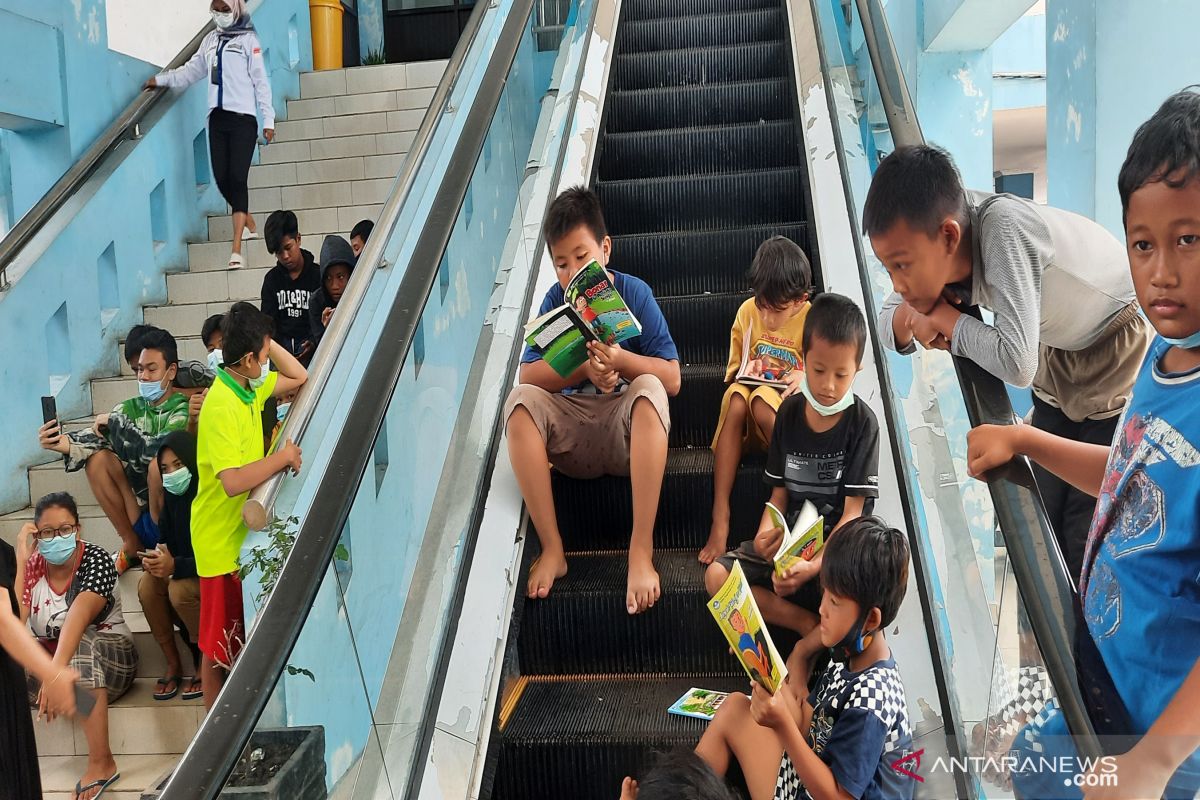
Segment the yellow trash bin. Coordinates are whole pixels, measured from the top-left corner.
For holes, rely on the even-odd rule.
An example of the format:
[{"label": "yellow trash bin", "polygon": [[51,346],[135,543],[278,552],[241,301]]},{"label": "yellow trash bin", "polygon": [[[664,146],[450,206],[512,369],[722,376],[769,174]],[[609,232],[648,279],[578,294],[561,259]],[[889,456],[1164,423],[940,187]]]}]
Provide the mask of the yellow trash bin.
[{"label": "yellow trash bin", "polygon": [[318,70],[339,69],[343,67],[343,39],[342,28],[343,8],[340,0],[309,0],[314,69]]}]

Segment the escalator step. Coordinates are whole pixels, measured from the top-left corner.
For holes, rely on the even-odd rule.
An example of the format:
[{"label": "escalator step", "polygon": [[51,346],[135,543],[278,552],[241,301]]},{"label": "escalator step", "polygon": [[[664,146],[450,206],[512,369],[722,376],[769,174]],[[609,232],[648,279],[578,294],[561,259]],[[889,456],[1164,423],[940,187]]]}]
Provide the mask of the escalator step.
[{"label": "escalator step", "polygon": [[628,0],[623,9],[625,25],[634,20],[639,20],[707,14],[732,11],[780,7],[780,0]]},{"label": "escalator step", "polygon": [[759,170],[728,175],[673,177],[597,182],[596,187],[610,229],[619,234],[678,231],[713,230],[738,226],[758,226],[774,223],[794,223],[805,218],[803,196],[803,174],[799,167]]},{"label": "escalator step", "polygon": [[781,42],[756,43],[616,55],[612,66],[612,89],[627,90],[669,86],[700,85],[710,83],[778,77],[784,74],[787,67],[785,44]]},{"label": "escalator step", "polygon": [[639,778],[655,757],[655,752],[696,745],[705,728],[705,721],[668,714],[665,709],[692,687],[729,691],[746,691],[748,684],[744,675],[728,677],[720,675],[666,676],[581,676],[574,680],[529,681],[503,733],[493,797],[497,800],[610,800],[619,796],[621,781],[628,774]]},{"label": "escalator step", "polygon": [[725,364],[713,365],[686,365],[681,368],[681,389],[678,395],[670,399],[671,428],[670,447],[710,447],[718,418],[721,401],[727,387],[724,380]]},{"label": "escalator step", "polygon": [[708,596],[703,585],[704,566],[697,561],[697,549],[656,551],[654,561],[660,576],[662,595],[654,607],[642,614],[630,617],[625,606],[628,559],[625,551],[570,556],[568,574],[556,582],[549,599],[525,601],[519,641],[519,662],[524,675],[587,673],[706,672],[736,676],[741,671],[706,606]]},{"label": "escalator step", "polygon": [[[773,235],[783,235],[795,241],[806,253],[811,253],[805,223],[796,223],[711,231],[678,233],[667,236],[656,233],[612,237],[613,268],[645,280],[659,298],[675,295],[701,294],[705,292],[734,292],[743,294],[749,290],[749,269],[758,246]],[[814,274],[814,283],[820,283]]]},{"label": "escalator step", "polygon": [[730,331],[738,309],[749,295],[740,293],[658,298],[658,302],[666,320],[672,337],[678,348],[682,364],[724,364],[728,358]]},{"label": "escalator step", "polygon": [[[553,472],[552,484],[559,527],[568,552],[627,549],[632,522],[632,503],[629,477],[609,476],[588,480],[575,479]],[[656,547],[666,549],[701,548],[707,539],[713,494],[713,453],[708,447],[669,450],[656,521],[654,541]],[[737,473],[731,497],[731,546],[753,536],[761,519],[762,507],[771,494],[763,479],[764,455],[752,454],[745,457]]]},{"label": "escalator step", "polygon": [[630,91],[612,91],[609,96],[606,127],[608,133],[616,133],[667,128],[750,122],[765,120],[793,119],[792,89],[789,81],[783,78],[713,83],[702,86],[671,87]]},{"label": "escalator step", "polygon": [[620,30],[620,52],[626,53],[778,40],[787,34],[787,21],[782,8],[778,7],[684,17],[664,18],[626,23]]},{"label": "escalator step", "polygon": [[794,123],[790,120],[755,122],[715,127],[685,128],[612,134],[605,137],[598,175],[601,180],[613,180],[678,175],[689,175],[736,172],[751,168],[771,168],[799,166],[800,157]]}]

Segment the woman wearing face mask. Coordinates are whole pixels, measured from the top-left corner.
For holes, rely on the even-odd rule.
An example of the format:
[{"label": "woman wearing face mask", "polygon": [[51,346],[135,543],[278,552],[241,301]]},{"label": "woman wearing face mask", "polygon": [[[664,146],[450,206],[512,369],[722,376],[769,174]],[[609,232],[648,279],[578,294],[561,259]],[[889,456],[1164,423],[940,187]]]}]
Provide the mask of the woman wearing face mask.
[{"label": "woman wearing face mask", "polygon": [[166,675],[157,682],[154,700],[168,701],[181,692],[184,700],[200,698],[202,693],[198,674],[185,678],[175,634],[176,622],[182,624],[195,667],[199,667],[200,658],[196,643],[199,633],[200,591],[191,539],[191,504],[197,493],[196,438],[187,432],[173,432],[165,438],[157,455],[164,488],[164,505],[159,519],[160,539],[156,549],[140,553],[144,572],[138,587],[139,599],[149,626],[166,659]]},{"label": "woman wearing face mask", "polygon": [[196,54],[185,65],[150,78],[145,88],[166,87],[183,89],[202,79],[209,81],[209,140],[212,169],[219,190],[231,208],[233,219],[233,239],[229,267],[236,268],[245,265],[241,252],[243,232],[256,236],[256,223],[248,208],[247,176],[257,137],[256,107],[262,118],[264,139],[269,143],[274,138],[274,110],[260,42],[257,36],[244,0],[212,0],[210,10],[216,29],[204,38]]},{"label": "woman wearing face mask", "polygon": [[[128,690],[137,674],[137,655],[130,630],[123,619],[116,571],[112,558],[100,546],[81,540],[77,503],[68,493],[54,493],[41,498],[35,507],[34,528],[23,530],[18,543],[18,562],[15,586],[20,587],[20,614],[52,659],[56,671],[70,669],[77,671],[81,686],[96,698],[95,708],[82,723],[88,746],[88,763],[74,790],[78,800],[92,800],[120,778],[109,744],[108,705]],[[50,693],[62,678],[44,685],[36,675],[29,676],[30,700],[45,709]]]}]

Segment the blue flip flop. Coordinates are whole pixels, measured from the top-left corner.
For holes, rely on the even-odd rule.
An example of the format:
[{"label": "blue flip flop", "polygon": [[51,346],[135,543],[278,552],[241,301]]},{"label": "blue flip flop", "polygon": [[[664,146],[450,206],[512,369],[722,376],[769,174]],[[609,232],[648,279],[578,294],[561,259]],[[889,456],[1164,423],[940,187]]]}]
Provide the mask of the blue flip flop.
[{"label": "blue flip flop", "polygon": [[107,789],[118,781],[121,776],[119,772],[117,772],[109,778],[105,780],[98,780],[83,786],[78,781],[75,787],[75,800],[78,800],[80,795],[95,788],[100,788],[99,792],[93,796],[92,800],[99,800]]}]

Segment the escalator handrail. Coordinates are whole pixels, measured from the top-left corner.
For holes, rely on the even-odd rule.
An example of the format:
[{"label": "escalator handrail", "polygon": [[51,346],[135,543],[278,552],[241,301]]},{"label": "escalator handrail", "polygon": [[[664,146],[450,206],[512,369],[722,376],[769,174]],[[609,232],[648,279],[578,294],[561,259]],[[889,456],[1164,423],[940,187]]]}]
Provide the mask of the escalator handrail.
[{"label": "escalator handrail", "polygon": [[[119,115],[99,136],[78,159],[0,241],[0,292],[8,289],[7,269],[36,235],[97,170],[112,152],[128,138],[140,136],[139,125],[170,90],[164,86],[148,90],[142,89]],[[166,66],[163,71],[183,66],[197,51],[206,35],[216,27],[210,19]]]},{"label": "escalator handrail", "polygon": [[[511,67],[534,5],[534,0],[515,0],[507,16],[498,22],[500,29],[490,62],[484,68],[477,98],[464,112],[468,115],[449,161],[448,173],[437,189],[426,225],[421,229],[409,268],[402,277],[394,302],[380,309],[385,318],[380,341],[374,346],[353,399],[354,419],[337,440],[321,475],[311,475],[318,487],[271,593],[257,615],[254,636],[249,637],[213,706],[161,793],[162,800],[211,800],[219,795],[263,714],[320,589],[357,493],[347,489],[346,476],[362,476],[414,341],[423,311],[436,283],[442,254],[450,237],[492,120],[497,112]],[[477,3],[467,26],[478,28],[495,3]],[[471,43],[464,32],[452,60],[461,63]],[[426,712],[421,726],[431,718]]]},{"label": "escalator handrail", "polygon": [[[1015,459],[1009,464],[988,474],[987,482],[998,522],[1005,537],[1007,556],[1045,667],[1056,692],[1056,699],[1081,757],[1103,755],[1080,685],[1074,661],[1075,610],[1080,600],[1054,536],[1030,466],[1026,459]],[[856,0],[865,40],[894,144],[898,146],[925,144],[881,0]],[[1003,382],[971,361],[956,355],[953,359],[971,427],[983,424],[1014,424],[1015,417]]]}]

